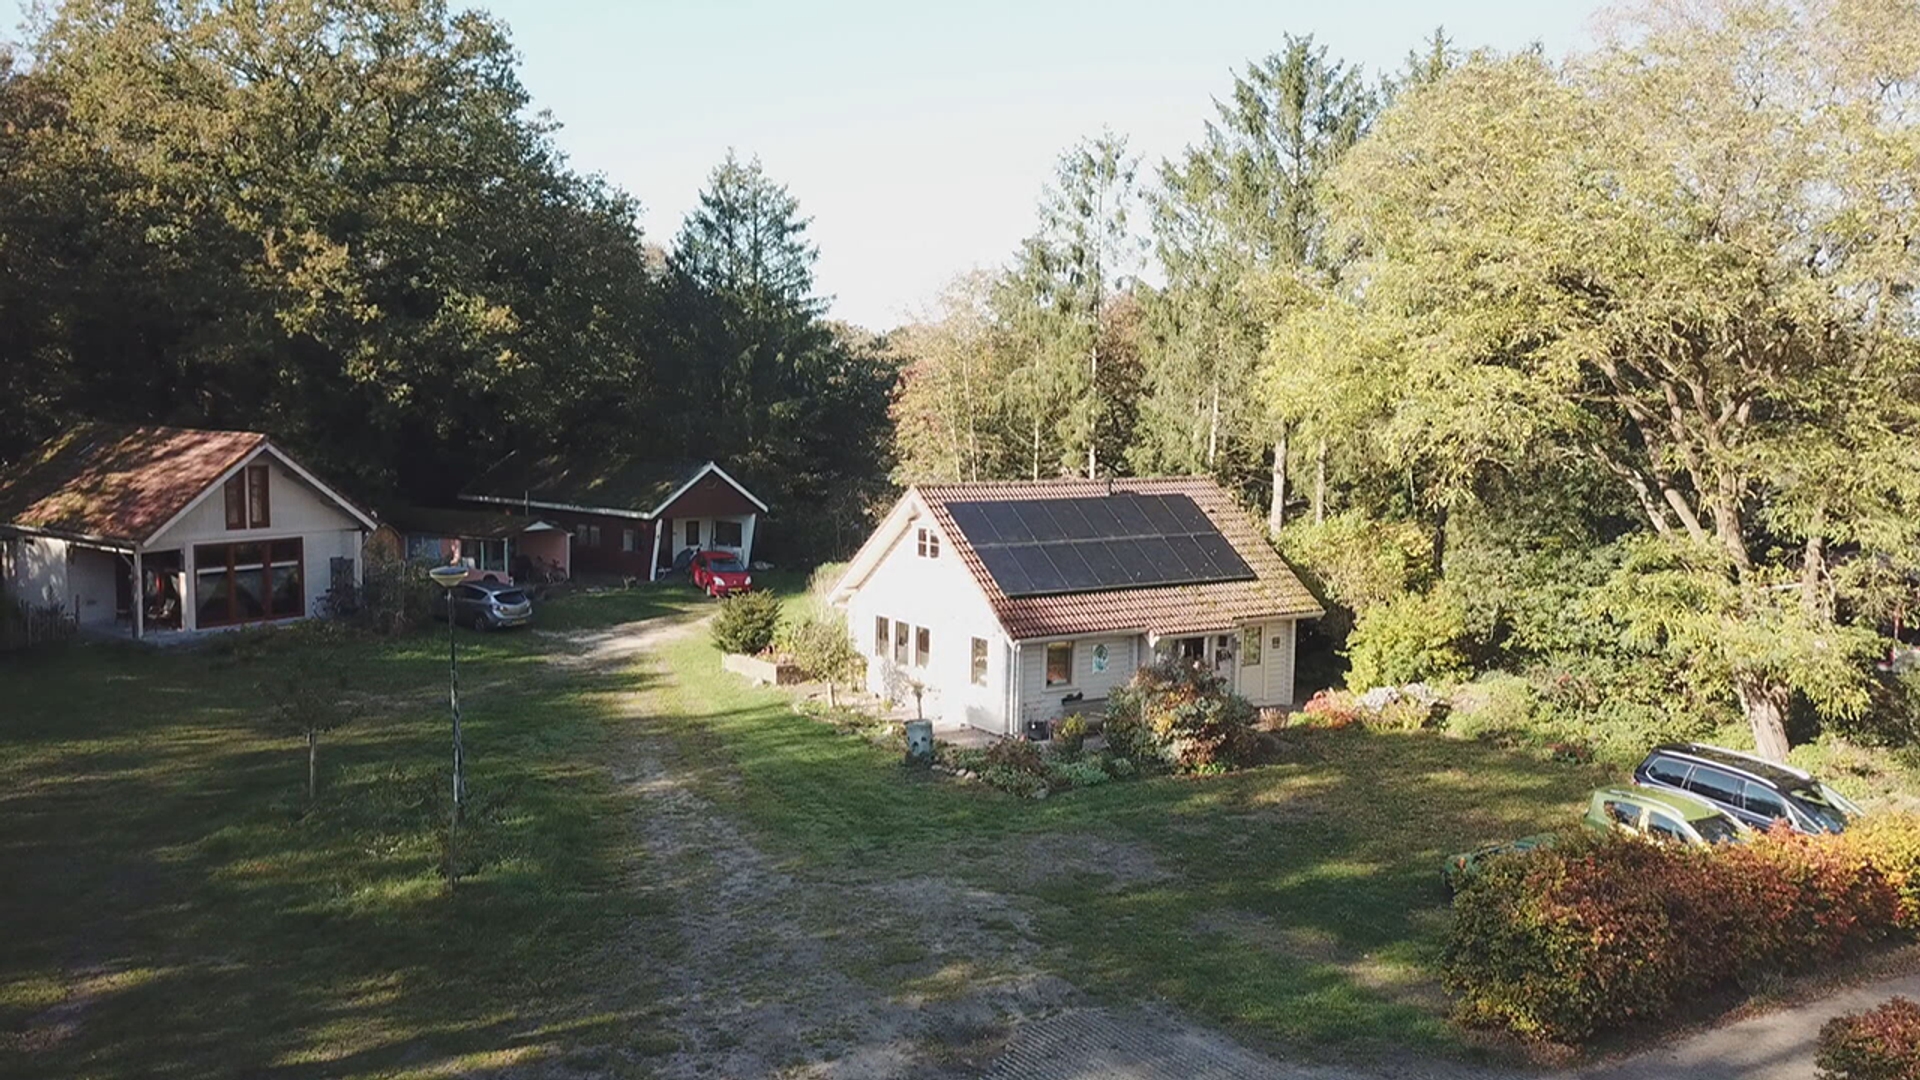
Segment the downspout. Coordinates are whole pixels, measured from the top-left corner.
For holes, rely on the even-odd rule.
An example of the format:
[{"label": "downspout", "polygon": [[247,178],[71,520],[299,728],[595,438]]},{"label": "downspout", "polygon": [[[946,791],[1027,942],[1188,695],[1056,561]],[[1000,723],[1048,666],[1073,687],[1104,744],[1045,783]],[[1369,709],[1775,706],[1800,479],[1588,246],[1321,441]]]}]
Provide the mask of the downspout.
[{"label": "downspout", "polygon": [[133,636],[136,641],[144,638],[144,591],[143,554],[140,545],[135,543],[132,555],[132,614]]},{"label": "downspout", "polygon": [[1005,735],[1017,735],[1021,727],[1018,712],[1020,704],[1020,695],[1019,691],[1022,674],[1021,655],[1021,642],[1012,641],[1009,648],[1009,661],[1007,671]]}]

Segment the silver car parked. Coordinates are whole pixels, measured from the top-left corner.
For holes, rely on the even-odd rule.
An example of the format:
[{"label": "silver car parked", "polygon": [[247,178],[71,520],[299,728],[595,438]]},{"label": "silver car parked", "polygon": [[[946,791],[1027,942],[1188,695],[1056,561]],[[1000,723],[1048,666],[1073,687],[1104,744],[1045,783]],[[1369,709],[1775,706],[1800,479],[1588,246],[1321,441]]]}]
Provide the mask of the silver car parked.
[{"label": "silver car parked", "polygon": [[[499,582],[475,581],[456,586],[448,591],[448,598],[453,605],[455,619],[483,631],[523,625],[531,621],[533,611],[531,597],[520,587]],[[443,617],[446,611],[443,605],[439,610]]]}]

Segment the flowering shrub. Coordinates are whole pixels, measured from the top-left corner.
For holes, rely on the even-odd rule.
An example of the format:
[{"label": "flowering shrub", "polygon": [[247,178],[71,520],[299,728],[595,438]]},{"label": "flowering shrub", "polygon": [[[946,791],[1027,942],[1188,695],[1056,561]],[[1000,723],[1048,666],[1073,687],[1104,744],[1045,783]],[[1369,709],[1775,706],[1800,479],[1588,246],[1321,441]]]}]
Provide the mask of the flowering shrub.
[{"label": "flowering shrub", "polygon": [[1253,725],[1256,711],[1248,701],[1231,690],[1224,677],[1178,660],[1165,660],[1140,669],[1125,687],[1110,693],[1105,733],[1111,751],[1136,762],[1157,762],[1181,772],[1204,772],[1236,767],[1250,760],[1255,744]]},{"label": "flowering shrub", "polygon": [[1363,716],[1355,695],[1348,691],[1327,689],[1319,691],[1312,695],[1302,708],[1304,722],[1309,726],[1331,729],[1341,729],[1360,722]]},{"label": "flowering shrub", "polygon": [[1857,838],[1809,837],[1778,831],[1741,845],[1711,850],[1665,847],[1628,839],[1580,842],[1495,859],[1467,882],[1454,902],[1454,921],[1444,958],[1445,980],[1463,1022],[1506,1027],[1526,1036],[1575,1043],[1596,1032],[1664,1013],[1678,999],[1762,973],[1802,967],[1837,956],[1889,933],[1897,917],[1896,893]]},{"label": "flowering shrub", "polygon": [[1833,1018],[1821,1029],[1817,1060],[1820,1080],[1920,1080],[1920,1006],[1903,997],[1896,997],[1874,1010]]}]

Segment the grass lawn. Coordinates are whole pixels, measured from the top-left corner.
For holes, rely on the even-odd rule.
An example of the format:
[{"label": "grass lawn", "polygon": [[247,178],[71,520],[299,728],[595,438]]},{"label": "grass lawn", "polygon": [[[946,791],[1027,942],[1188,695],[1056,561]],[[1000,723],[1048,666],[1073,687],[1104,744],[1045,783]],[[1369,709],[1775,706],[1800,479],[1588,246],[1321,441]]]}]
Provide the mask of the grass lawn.
[{"label": "grass lawn", "polygon": [[[648,979],[671,952],[651,898],[628,885],[642,857],[627,840],[623,805],[597,760],[618,729],[604,717],[603,679],[557,670],[541,659],[551,642],[533,634],[459,635],[471,806],[459,858],[467,875],[449,897],[442,872],[450,754],[444,630],[393,642],[351,639],[336,647],[304,628],[226,638],[209,649],[157,652],[99,643],[0,659],[0,927],[0,1076],[389,1076],[494,1066],[555,1047],[632,1045],[650,1038]],[[303,746],[255,726],[264,684],[316,661],[339,667],[365,717],[321,740],[319,802],[305,805]],[[695,599],[689,594],[639,591],[572,598],[543,612],[543,622],[581,625],[652,614]]]},{"label": "grass lawn", "polygon": [[[96,644],[0,660],[0,1055],[0,1075],[370,1077],[488,1071],[534,1055],[612,1075],[674,1045],[659,1009],[659,978],[678,946],[606,763],[627,728],[608,706],[612,691],[641,691],[706,794],[804,882],[841,883],[936,875],[1015,897],[1033,916],[1043,962],[1091,993],[1123,1002],[1156,995],[1264,1044],[1312,1054],[1463,1050],[1432,984],[1446,914],[1437,876],[1443,855],[1475,843],[1573,823],[1579,801],[1602,773],[1430,735],[1302,733],[1285,763],[1228,777],[1119,783],[1033,802],[904,770],[892,754],[792,713],[784,695],[724,676],[704,635],[668,647],[669,680],[549,664],[565,644],[543,634],[460,635],[472,803],[459,858],[466,876],[449,896],[442,874],[448,752],[443,636],[339,641],[303,630],[235,637],[207,650],[156,652]],[[302,747],[257,726],[261,685],[316,663],[340,668],[365,716],[322,740],[320,800],[306,806]],[[585,629],[711,604],[681,588],[569,596],[542,609],[542,627]]]},{"label": "grass lawn", "polygon": [[1085,989],[1120,1001],[1159,995],[1253,1039],[1294,1052],[1381,1053],[1407,1048],[1463,1053],[1466,1046],[1446,1021],[1435,970],[1448,915],[1438,872],[1447,853],[1555,826],[1575,827],[1586,793],[1609,773],[1431,734],[1301,731],[1286,763],[1223,777],[1122,782],[1034,801],[910,773],[892,753],[793,714],[783,696],[719,673],[707,642],[688,639],[670,653],[678,681],[662,688],[673,729],[690,756],[730,779],[707,794],[742,811],[795,871],[833,880],[918,874],[955,874],[980,887],[1021,894],[1031,902],[1049,962]]}]

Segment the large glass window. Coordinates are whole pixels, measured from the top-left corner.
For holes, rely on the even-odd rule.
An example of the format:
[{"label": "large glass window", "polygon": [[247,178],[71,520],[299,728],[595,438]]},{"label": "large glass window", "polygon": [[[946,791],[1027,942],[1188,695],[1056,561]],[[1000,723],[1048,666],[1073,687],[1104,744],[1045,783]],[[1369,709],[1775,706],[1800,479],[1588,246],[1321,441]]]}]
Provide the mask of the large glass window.
[{"label": "large glass window", "polygon": [[1068,686],[1072,683],[1073,644],[1069,642],[1055,642],[1047,645],[1045,655],[1045,680],[1048,687]]},{"label": "large glass window", "polygon": [[195,601],[198,626],[208,627],[304,615],[302,543],[299,539],[223,545],[204,545],[195,547]]},{"label": "large glass window", "polygon": [[739,548],[743,546],[743,524],[737,521],[717,520],[713,526],[713,542],[716,547]]}]

